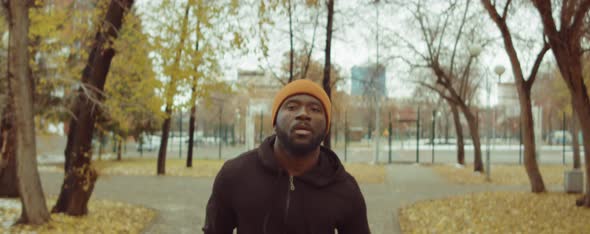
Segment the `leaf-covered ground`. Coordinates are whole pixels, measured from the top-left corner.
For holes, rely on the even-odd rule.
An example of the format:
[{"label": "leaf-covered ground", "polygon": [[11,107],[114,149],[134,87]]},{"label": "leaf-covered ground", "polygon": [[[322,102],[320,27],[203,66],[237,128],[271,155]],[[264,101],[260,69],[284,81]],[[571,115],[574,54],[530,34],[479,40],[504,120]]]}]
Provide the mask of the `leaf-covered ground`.
[{"label": "leaf-covered ground", "polygon": [[[90,200],[88,209],[89,209],[88,215],[80,217],[74,217],[61,214],[51,214],[51,221],[41,226],[22,225],[10,226],[17,220],[20,215],[20,201],[16,200],[0,199],[0,233],[36,233],[40,234],[49,233],[139,233],[152,221],[156,214],[153,210],[139,206],[131,205],[118,202],[99,200]],[[49,210],[55,202],[55,199],[51,199],[47,202]]]},{"label": "leaf-covered ground", "polygon": [[[489,183],[501,185],[526,185],[530,183],[525,170],[524,165],[511,165],[499,164],[491,166],[490,175],[491,181],[487,182],[485,173],[482,174],[473,172],[473,165],[467,165],[464,167],[458,167],[454,165],[437,164],[428,166],[443,177],[453,183],[464,184],[478,184]],[[563,184],[564,178],[564,172],[572,168],[561,165],[541,165],[540,170],[545,184]]]},{"label": "leaf-covered ground", "polygon": [[[155,175],[157,163],[156,159],[152,158],[150,159],[125,159],[120,161],[112,160],[98,160],[92,162],[100,175]],[[176,159],[166,159],[166,175],[177,176],[200,177],[214,177],[225,161],[217,160],[194,160],[191,168],[186,168],[186,160]],[[383,183],[385,179],[385,169],[383,165],[374,165],[355,163],[348,163],[344,165],[347,171],[356,178],[359,183]],[[43,171],[63,172],[63,168],[56,166],[40,166],[39,169]]]},{"label": "leaf-covered ground", "polygon": [[579,195],[560,193],[551,193],[535,194],[527,192],[484,192],[464,195],[437,200],[421,201],[400,209],[399,220],[401,228],[404,233],[587,233],[590,229],[590,208],[575,207],[575,200]]}]

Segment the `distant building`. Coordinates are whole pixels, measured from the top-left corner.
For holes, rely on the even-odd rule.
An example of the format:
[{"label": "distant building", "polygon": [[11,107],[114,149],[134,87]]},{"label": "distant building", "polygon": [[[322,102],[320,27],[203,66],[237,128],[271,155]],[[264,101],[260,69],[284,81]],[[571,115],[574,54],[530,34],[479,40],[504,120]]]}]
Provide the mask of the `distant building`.
[{"label": "distant building", "polygon": [[351,69],[351,96],[368,96],[373,95],[373,90],[377,91],[378,95],[386,96],[386,82],[385,75],[386,71],[384,65],[375,66],[377,65],[368,65],[364,66],[353,66]]}]

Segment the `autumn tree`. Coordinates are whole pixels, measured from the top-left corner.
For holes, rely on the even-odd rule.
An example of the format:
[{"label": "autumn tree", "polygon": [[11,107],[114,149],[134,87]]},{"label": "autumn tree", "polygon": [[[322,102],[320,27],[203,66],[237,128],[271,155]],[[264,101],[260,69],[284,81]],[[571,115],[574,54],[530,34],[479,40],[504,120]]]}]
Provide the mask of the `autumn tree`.
[{"label": "autumn tree", "polygon": [[[331,100],[331,94],[332,89],[330,81],[331,57],[331,50],[333,27],[334,5],[334,0],[327,0],[326,3],[327,15],[326,36],[325,51],[324,74],[322,82],[322,86],[327,95]],[[331,130],[329,129],[324,139],[323,144],[326,148],[331,148]]]},{"label": "autumn tree", "polygon": [[69,215],[78,216],[84,215],[88,213],[87,205],[93,190],[97,175],[95,170],[91,165],[92,152],[91,144],[95,123],[100,106],[104,99],[103,91],[106,79],[115,51],[112,45],[114,41],[119,35],[125,14],[130,10],[134,0],[113,0],[109,3],[103,18],[97,26],[94,41],[91,47],[86,66],[82,73],[82,83],[77,93],[77,98],[72,108],[73,116],[70,122],[70,126],[65,153],[66,160],[65,175],[60,194],[52,212],[57,213],[65,213]]},{"label": "autumn tree", "polygon": [[[515,47],[513,39],[513,33],[508,26],[507,21],[509,14],[509,10],[511,6],[511,1],[507,1],[504,6],[499,6],[489,0],[481,0],[489,15],[500,31],[506,52],[507,53],[511,64],[516,87],[519,99],[520,109],[520,115],[522,131],[522,136],[524,147],[524,164],[531,186],[532,192],[538,193],[546,191],[542,176],[540,172],[536,158],[536,143],[534,140],[534,134],[531,99],[531,90],[537,76],[538,71],[544,56],[550,47],[544,38],[542,46],[535,59],[528,77],[525,77],[521,60]],[[501,13],[496,9],[499,7],[501,8]]]},{"label": "autumn tree", "polygon": [[475,97],[478,80],[471,68],[482,47],[486,45],[488,41],[480,30],[482,24],[476,20],[475,16],[479,14],[478,10],[472,7],[472,1],[452,1],[443,3],[436,1],[414,1],[401,5],[411,13],[410,21],[419,29],[419,35],[403,34],[396,31],[392,40],[401,41],[401,53],[392,57],[400,59],[409,65],[414,72],[426,69],[430,71],[429,75],[421,76],[417,74],[415,82],[437,93],[450,107],[454,120],[457,138],[457,160],[459,164],[464,164],[464,153],[463,132],[460,120],[460,112],[464,115],[468,125],[474,148],[474,171],[480,172],[484,171],[482,159],[478,117],[471,106]]},{"label": "autumn tree", "polygon": [[[544,30],[544,35],[547,39],[552,52],[555,58],[563,80],[565,82],[570,93],[573,108],[580,122],[582,132],[584,139],[590,139],[590,120],[590,101],[586,85],[583,74],[583,54],[582,41],[584,33],[588,28],[588,13],[590,9],[590,0],[566,0],[557,2],[546,0],[533,0],[533,3],[540,16]],[[575,202],[579,206],[590,207],[590,174],[586,172],[586,194]],[[583,144],[585,153],[585,170],[590,172],[590,141],[585,140]],[[560,16],[557,20],[553,16]]]},{"label": "autumn tree", "polygon": [[191,168],[192,164],[197,100],[210,100],[212,93],[223,93],[227,94],[229,90],[229,85],[224,82],[220,82],[216,79],[224,74],[219,67],[224,55],[239,55],[243,50],[244,43],[246,43],[241,31],[247,31],[238,23],[239,19],[244,17],[245,12],[240,9],[240,4],[245,4],[233,1],[229,4],[220,0],[216,2],[201,0],[194,1],[195,6],[192,11],[192,19],[191,28],[194,28],[194,36],[188,39],[195,46],[191,49],[187,49],[187,53],[191,62],[192,73],[186,83],[186,86],[190,86],[191,97],[186,105],[190,109],[189,128],[189,148],[187,154],[187,159],[186,166]]},{"label": "autumn tree", "polygon": [[18,188],[22,206],[21,216],[18,222],[26,224],[33,224],[37,225],[42,224],[48,221],[50,217],[47,208],[46,203],[37,168],[33,102],[33,83],[29,70],[28,34],[30,21],[29,20],[29,8],[33,2],[29,1],[19,1],[16,0],[3,2],[5,8],[8,16],[9,31],[8,68],[8,90],[10,91],[12,106],[14,111],[13,122],[15,130],[16,145],[15,150],[16,164],[16,176]]},{"label": "autumn tree", "polygon": [[[141,139],[141,135],[146,131],[156,128],[161,122],[163,115],[160,109],[163,103],[156,95],[156,90],[161,87],[161,82],[156,79],[156,75],[152,68],[152,61],[149,55],[151,46],[148,40],[148,36],[144,33],[141,19],[134,9],[127,16],[119,37],[112,47],[120,53],[112,59],[112,65],[105,84],[105,93],[106,97],[104,109],[101,113],[103,121],[96,122],[102,127],[98,131],[109,131],[118,135],[116,144],[120,146],[128,136],[132,136],[136,139]],[[121,158],[121,152],[117,149],[117,158]]]},{"label": "autumn tree", "polygon": [[99,17],[103,15],[107,1],[96,2],[98,7],[83,1],[37,1],[35,7],[30,9],[31,29],[29,33],[31,55],[31,73],[35,82],[35,113],[41,121],[37,122],[37,127],[42,131],[50,123],[67,122],[71,116],[69,108],[74,100],[75,95],[68,95],[79,86],[80,76],[84,67],[84,58],[88,58],[88,51],[81,48],[89,47],[93,39],[93,24],[87,22],[97,22]]}]

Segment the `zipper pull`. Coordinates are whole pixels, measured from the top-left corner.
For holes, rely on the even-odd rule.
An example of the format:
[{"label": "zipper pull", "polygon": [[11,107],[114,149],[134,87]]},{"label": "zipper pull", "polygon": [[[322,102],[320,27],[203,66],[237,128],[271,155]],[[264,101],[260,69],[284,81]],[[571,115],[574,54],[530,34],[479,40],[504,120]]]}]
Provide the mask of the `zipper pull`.
[{"label": "zipper pull", "polygon": [[293,191],[295,190],[294,181],[293,181],[294,179],[292,175],[291,174],[289,178],[290,184],[290,190]]}]

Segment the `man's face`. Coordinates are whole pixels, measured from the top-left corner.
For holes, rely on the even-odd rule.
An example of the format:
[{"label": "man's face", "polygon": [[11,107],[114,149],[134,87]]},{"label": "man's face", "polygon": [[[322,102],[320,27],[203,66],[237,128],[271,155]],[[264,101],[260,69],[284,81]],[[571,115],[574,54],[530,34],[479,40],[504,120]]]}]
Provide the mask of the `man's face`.
[{"label": "man's face", "polygon": [[314,150],[319,146],[325,135],[326,129],[326,118],[325,111],[320,101],[309,95],[302,94],[290,97],[284,101],[277,113],[275,129],[278,139],[283,147],[288,151],[298,156],[302,156]]}]

